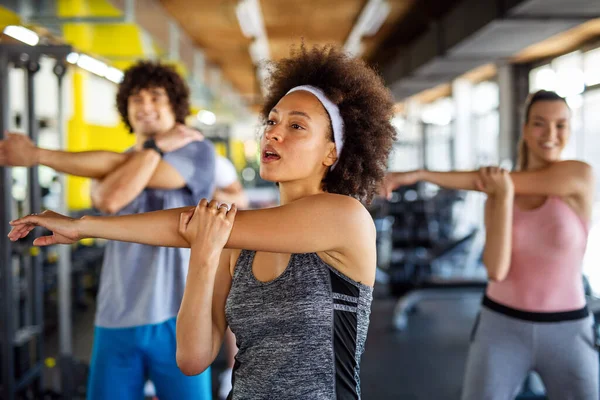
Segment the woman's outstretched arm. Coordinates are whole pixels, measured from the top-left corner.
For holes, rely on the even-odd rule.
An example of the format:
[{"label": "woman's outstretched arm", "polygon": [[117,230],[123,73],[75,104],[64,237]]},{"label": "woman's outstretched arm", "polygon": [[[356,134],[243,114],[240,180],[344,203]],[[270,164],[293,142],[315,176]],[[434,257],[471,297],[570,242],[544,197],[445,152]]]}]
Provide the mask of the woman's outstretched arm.
[{"label": "woman's outstretched arm", "polygon": [[[554,163],[547,167],[536,170],[510,172],[516,194],[527,195],[548,195],[565,196],[583,194],[593,191],[593,172],[591,167],[584,162],[568,160]],[[387,175],[384,184],[384,190],[388,196],[393,190],[401,186],[413,184],[419,181],[427,181],[449,189],[470,190],[478,190],[475,183],[478,178],[478,171],[456,171],[440,172],[424,170],[417,170],[405,172],[392,172]]]},{"label": "woman's outstretched arm", "polygon": [[7,237],[13,241],[23,238],[38,225],[53,232],[53,236],[45,236],[35,239],[34,245],[41,246],[56,244],[68,244],[84,238],[100,238],[119,241],[140,243],[157,246],[174,247],[189,247],[189,243],[178,233],[179,218],[182,212],[194,209],[194,206],[137,214],[118,216],[85,216],[79,219],[70,218],[50,211],[46,211],[39,215],[30,215],[11,222],[13,228]]},{"label": "woman's outstretched arm", "polygon": [[[226,247],[230,248],[283,253],[299,253],[342,250],[350,247],[360,249],[361,241],[374,240],[375,230],[373,222],[368,212],[358,201],[347,196],[331,194],[319,194],[297,200],[287,205],[259,210],[239,211]],[[60,243],[72,243],[83,238],[99,238],[158,246],[177,247],[190,247],[189,243],[177,232],[181,213],[195,208],[193,207],[182,208],[122,216],[106,217],[84,217],[80,219],[73,219],[51,212],[28,216],[12,222],[13,229],[9,235],[12,241],[26,236],[36,226],[42,226],[53,232],[52,236],[37,238],[34,244],[41,246]]]}]

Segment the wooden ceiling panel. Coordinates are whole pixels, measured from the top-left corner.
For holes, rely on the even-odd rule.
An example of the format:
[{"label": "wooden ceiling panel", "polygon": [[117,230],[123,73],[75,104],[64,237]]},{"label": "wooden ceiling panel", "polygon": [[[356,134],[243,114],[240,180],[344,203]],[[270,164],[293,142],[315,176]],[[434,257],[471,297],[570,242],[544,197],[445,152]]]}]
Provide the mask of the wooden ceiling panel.
[{"label": "wooden ceiling panel", "polygon": [[559,34],[541,42],[533,45],[523,50],[512,58],[512,62],[523,63],[560,55],[576,49],[588,41],[600,37],[600,18],[591,20],[572,29]]},{"label": "wooden ceiling panel", "polygon": [[307,41],[326,42],[333,42],[339,44],[344,44],[367,0],[331,0],[327,1],[315,0],[288,0],[284,3],[280,0],[261,0],[261,6],[266,30],[269,40],[277,40],[283,38],[298,40],[303,36]]},{"label": "wooden ceiling panel", "polygon": [[317,0],[290,0],[284,4],[277,0],[262,0],[261,5],[270,47],[271,59],[276,60],[289,56],[290,50],[293,45],[299,45],[303,39],[306,46],[332,44],[343,46],[367,0],[333,0],[325,2]]},{"label": "wooden ceiling panel", "polygon": [[169,30],[168,21],[161,17],[161,6],[153,2],[149,2],[145,5],[138,1],[135,4],[135,14],[136,22],[146,30],[150,35],[154,37],[155,41],[166,50],[168,50],[169,39]]},{"label": "wooden ceiling panel", "polygon": [[245,66],[239,66],[228,64],[222,68],[224,77],[242,94],[249,96],[253,96],[258,90],[254,68],[252,65],[244,67]]},{"label": "wooden ceiling panel", "polygon": [[[254,83],[250,82],[244,83],[242,79],[232,74],[226,72],[229,65],[239,66],[239,70],[248,69],[253,75],[253,69],[248,50],[250,39],[244,37],[238,23],[235,11],[237,0],[196,0],[192,2],[185,0],[161,0],[162,4],[170,15],[172,15],[183,29],[203,52],[209,62],[219,65],[223,70],[223,74],[241,94],[245,94],[245,88],[249,87],[254,91]],[[248,73],[243,75],[248,79]]]},{"label": "wooden ceiling panel", "polygon": [[[223,70],[223,75],[245,98],[260,99],[260,91],[255,68],[249,54],[250,39],[243,36],[236,15],[237,0],[159,0],[164,8],[179,24],[196,45],[203,50],[208,62],[218,65]],[[276,60],[289,56],[291,45],[300,45],[301,39],[309,46],[316,45],[333,44],[343,46],[368,0],[259,0],[266,32],[269,43],[271,59]],[[376,52],[377,48],[393,28],[405,15],[407,9],[418,0],[387,0],[391,7],[391,12],[381,29],[374,37],[364,39],[365,58]]]}]

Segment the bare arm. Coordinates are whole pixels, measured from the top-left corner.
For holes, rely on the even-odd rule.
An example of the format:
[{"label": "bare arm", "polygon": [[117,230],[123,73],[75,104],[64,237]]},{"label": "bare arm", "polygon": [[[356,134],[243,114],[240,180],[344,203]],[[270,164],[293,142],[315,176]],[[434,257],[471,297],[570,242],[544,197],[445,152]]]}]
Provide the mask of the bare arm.
[{"label": "bare arm", "polygon": [[[593,183],[593,173],[591,168],[588,164],[578,161],[563,161],[554,163],[547,167],[537,170],[532,170],[511,172],[510,175],[513,181],[516,194],[527,195],[546,195],[567,196],[588,193]],[[478,190],[475,183],[478,178],[478,171],[456,171],[440,172],[424,170],[390,173],[389,184],[395,188],[402,185],[409,184],[419,181],[427,181],[446,188],[464,190]]]},{"label": "bare arm", "polygon": [[[18,166],[29,167],[40,164],[47,166],[57,171],[71,175],[96,179],[102,179],[121,166],[130,158],[132,154],[103,151],[70,152],[38,148],[25,134],[8,133],[5,139],[0,141],[0,166]],[[159,148],[166,152],[170,152],[180,148],[193,141],[203,140],[203,136],[196,130],[178,124],[172,129],[156,137]],[[163,178],[164,174],[156,177],[150,182],[158,186],[163,186],[167,180]]]},{"label": "bare arm", "polygon": [[[93,205],[100,210],[107,213],[112,214],[116,213],[132,201],[149,185],[159,166],[163,169],[171,170],[161,172],[162,175],[168,174],[168,179],[163,178],[161,180],[169,183],[167,189],[175,189],[185,186],[185,181],[173,167],[161,161],[160,155],[154,150],[146,149],[134,153],[128,160],[101,180],[96,182],[92,185],[91,196]],[[158,185],[158,180],[154,177],[155,185]]]},{"label": "bare arm", "polygon": [[130,155],[107,151],[68,152],[38,148],[28,136],[22,134],[8,133],[4,140],[0,140],[0,166],[15,166],[30,167],[41,164],[54,169],[59,172],[70,174],[76,176],[94,178],[98,179],[103,177],[126,161]]},{"label": "bare arm", "polygon": [[[157,151],[150,149],[144,149],[134,152],[127,161],[92,186],[92,202],[99,209],[110,214],[116,213],[132,201],[146,188],[170,190],[182,188],[188,185],[195,186],[202,185],[202,180],[193,175],[186,180],[185,175],[189,172],[195,171],[194,162],[200,168],[198,161],[206,163],[212,157],[212,148],[204,145],[192,145],[186,148],[190,143],[202,141],[202,135],[195,130],[178,125],[171,130],[156,137],[156,145],[166,153],[163,161]],[[199,156],[203,160],[197,160]],[[210,176],[214,176],[211,171]],[[178,170],[175,165],[179,166]]]},{"label": "bare arm", "polygon": [[130,154],[103,151],[68,152],[62,151],[50,150],[38,148],[37,151],[39,164],[47,166],[57,171],[71,175],[96,179],[101,179],[128,160]]},{"label": "bare arm", "polygon": [[[85,177],[98,180],[106,177],[127,162],[135,153],[120,153],[108,151],[95,151],[73,152],[39,149],[40,153],[39,164],[47,166],[57,171],[71,175]],[[160,162],[154,173],[148,183],[148,187],[160,189],[165,189],[169,186],[168,182],[171,177],[168,170],[170,166],[165,162]]]},{"label": "bare arm", "polygon": [[[231,233],[224,245],[228,248],[283,253],[303,253],[322,252],[330,265],[354,280],[369,285],[373,284],[375,277],[376,254],[375,247],[375,226],[369,213],[358,201],[347,196],[332,194],[321,194],[308,197],[283,206],[259,210],[239,211]],[[53,232],[52,236],[44,236],[33,240],[36,246],[73,243],[82,238],[89,237],[139,243],[155,246],[188,247],[190,242],[178,233],[180,214],[192,211],[197,212],[197,208],[188,207],[140,214],[106,217],[84,217],[80,219],[73,219],[51,212],[45,212],[40,215],[31,215],[12,222],[13,228],[8,236],[14,241],[24,237],[37,226],[42,226]]]},{"label": "bare arm", "polygon": [[[29,138],[21,134],[8,134],[8,138],[0,141],[0,165],[30,167],[36,165],[43,165],[62,173],[99,180],[103,179],[124,165],[136,153],[121,153],[109,151],[92,151],[72,152],[37,148]],[[158,167],[148,183],[148,187],[160,189],[168,189],[172,184],[172,168],[165,162],[160,162]],[[166,144],[172,146],[172,141]]]},{"label": "bare arm", "polygon": [[418,173],[419,180],[426,181],[448,189],[471,190],[478,190],[475,184],[478,175],[478,171],[456,171],[440,172],[424,170],[420,170]]},{"label": "bare arm", "polygon": [[490,279],[496,281],[502,281],[509,272],[512,248],[512,230],[513,218],[514,184],[508,172],[496,167],[481,168],[475,181],[478,190],[485,192],[488,196],[485,207],[486,241],[483,256],[483,260]]},{"label": "bare arm", "polygon": [[[298,253],[345,250],[344,253],[363,260],[370,255],[361,255],[365,247],[360,244],[374,242],[375,228],[369,213],[358,201],[347,196],[332,194],[319,194],[298,200],[283,206],[258,210],[239,211],[226,245],[227,248],[284,253]],[[82,238],[100,238],[158,246],[177,247],[189,247],[189,242],[178,233],[179,218],[181,213],[195,208],[194,206],[132,215],[101,217],[87,216],[80,219],[71,219],[52,212],[28,216],[12,222],[13,228],[9,236],[13,241],[25,236],[36,226],[42,226],[54,232],[54,237],[48,236],[36,239],[36,245],[48,245],[58,243],[71,243]],[[350,265],[343,259],[341,264]]]},{"label": "bare arm", "polygon": [[[365,231],[365,226],[372,227],[373,223],[366,209],[357,201],[346,196],[329,194],[322,194],[304,198],[283,206],[257,210],[238,211],[232,232],[225,248],[284,253],[301,253],[334,250],[347,246],[345,239],[339,232]],[[175,209],[114,217],[85,217],[76,221],[77,236],[83,238],[92,237],[161,246],[176,247],[189,247],[189,243],[178,234],[179,214],[194,207]]]},{"label": "bare arm", "polygon": [[[120,153],[108,151],[95,151],[71,152],[43,149],[39,149],[39,164],[47,166],[57,171],[71,175],[85,177],[97,180],[103,179],[127,162],[135,153]],[[166,162],[160,161],[158,165],[148,182],[147,187],[157,189],[169,189],[173,188],[173,168]]]},{"label": "bare arm", "polygon": [[183,299],[177,318],[176,334],[177,338],[177,363],[181,371],[187,375],[196,375],[201,373],[209,367],[217,356],[222,344],[227,325],[225,317],[225,304],[231,285],[230,264],[231,250],[223,250],[219,258],[208,259],[193,246]]},{"label": "bare arm", "polygon": [[483,255],[483,262],[486,267],[489,279],[496,281],[503,281],[509,272],[512,248],[512,227],[513,205],[513,196],[489,196],[486,202],[485,209],[486,240]]},{"label": "bare arm", "polygon": [[527,195],[551,195],[564,197],[571,196],[587,197],[593,194],[593,188],[594,182],[593,171],[590,165],[584,162],[569,160],[554,163],[544,169],[512,172],[510,175],[513,181],[516,194]]}]

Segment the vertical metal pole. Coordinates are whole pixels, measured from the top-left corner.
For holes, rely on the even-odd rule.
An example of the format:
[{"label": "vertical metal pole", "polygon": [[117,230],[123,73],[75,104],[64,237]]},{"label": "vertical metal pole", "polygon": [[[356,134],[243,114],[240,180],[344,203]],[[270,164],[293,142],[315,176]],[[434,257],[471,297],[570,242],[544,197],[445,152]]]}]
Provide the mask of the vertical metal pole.
[{"label": "vertical metal pole", "polygon": [[[71,250],[69,246],[61,245],[58,248],[58,291],[59,299],[58,306],[61,384],[62,399],[69,400],[73,397],[74,391],[74,386],[72,368],[72,358],[71,293]],[[59,147],[63,150],[66,146],[66,133],[64,127],[64,110],[63,79],[66,69],[66,65],[62,62],[57,62],[53,71],[57,78],[58,90],[58,98],[57,129],[59,137]],[[64,174],[59,174],[59,180],[61,188],[61,195],[58,209],[57,211],[62,214],[67,214],[66,199],[66,178]]]},{"label": "vertical metal pole", "polygon": [[125,0],[124,9],[125,22],[130,23],[135,23],[135,0]]},{"label": "vertical metal pole", "polygon": [[422,168],[424,169],[428,169],[429,167],[428,153],[429,149],[428,147],[429,145],[429,137],[428,137],[430,129],[430,125],[426,123],[421,123],[422,125]]},{"label": "vertical metal pole", "polygon": [[[13,344],[15,332],[13,313],[14,313],[14,279],[12,267],[12,244],[7,238],[10,229],[8,223],[13,217],[11,213],[11,203],[12,197],[11,193],[12,183],[11,168],[0,167],[0,272],[1,296],[0,306],[1,310],[0,319],[0,342],[2,346],[0,354],[0,362],[2,370],[2,376],[0,394],[0,398],[8,400],[14,400],[16,387],[14,372],[14,355]],[[9,97],[8,78],[9,61],[8,56],[8,51],[0,46],[0,137],[4,138],[4,133],[8,128],[9,111],[8,106]]]},{"label": "vertical metal pole", "polygon": [[[43,341],[43,322],[44,317],[43,306],[43,265],[41,256],[39,254],[39,248],[32,247],[30,251],[31,262],[30,265],[32,278],[27,284],[32,286],[29,292],[33,295],[28,301],[33,303],[33,319],[30,323],[38,328],[39,333],[35,339],[37,356],[35,360],[42,360],[44,356]],[[28,62],[26,66],[27,74],[27,122],[30,139],[37,145],[39,140],[38,126],[35,109],[35,85],[34,78],[40,67],[39,60],[35,59]],[[39,179],[39,171],[37,166],[33,166],[29,171],[29,192],[30,210],[35,213],[41,212],[41,189]],[[43,386],[42,377],[40,374],[40,378],[36,380],[36,392],[40,396]]]},{"label": "vertical metal pole", "polygon": [[455,118],[451,123],[451,128],[450,136],[448,142],[448,149],[450,160],[450,170],[455,171],[457,168],[456,152],[454,151],[456,144],[456,139],[458,124],[459,126],[458,122]]}]

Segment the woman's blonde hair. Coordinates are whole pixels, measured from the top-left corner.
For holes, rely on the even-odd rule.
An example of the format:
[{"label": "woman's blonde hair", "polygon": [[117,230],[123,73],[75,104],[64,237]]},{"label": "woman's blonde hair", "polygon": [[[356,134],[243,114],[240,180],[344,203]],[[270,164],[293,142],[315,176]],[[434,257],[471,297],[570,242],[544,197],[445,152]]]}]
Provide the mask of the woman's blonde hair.
[{"label": "woman's blonde hair", "polygon": [[517,160],[516,169],[518,171],[526,170],[528,165],[528,147],[526,142],[524,139],[523,135],[521,135],[518,146]]},{"label": "woman's blonde hair", "polygon": [[[536,102],[545,101],[562,101],[568,107],[566,100],[555,92],[543,90],[536,91],[538,92],[530,94],[525,103],[525,115],[524,122],[526,125],[529,121],[531,108]],[[523,170],[527,169],[529,156],[528,153],[528,146],[522,134],[518,146],[517,162],[516,169],[519,170]]]}]

